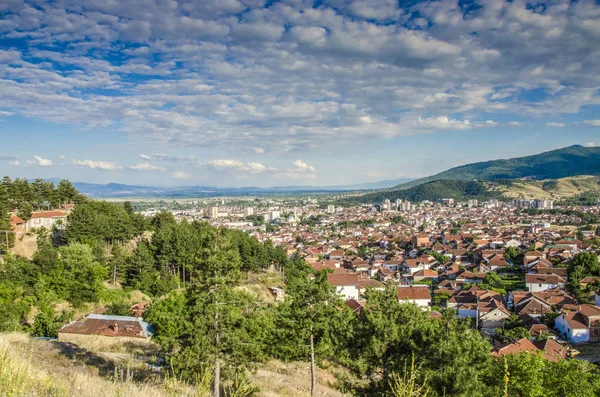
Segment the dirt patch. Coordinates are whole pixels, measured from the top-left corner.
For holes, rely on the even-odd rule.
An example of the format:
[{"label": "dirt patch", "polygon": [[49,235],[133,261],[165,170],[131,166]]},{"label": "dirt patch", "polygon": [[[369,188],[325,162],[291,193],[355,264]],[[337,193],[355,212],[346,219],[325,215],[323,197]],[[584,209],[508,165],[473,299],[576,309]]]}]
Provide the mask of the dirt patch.
[{"label": "dirt patch", "polygon": [[24,234],[23,236],[15,239],[14,246],[12,250],[12,254],[19,256],[29,259],[31,259],[37,250],[37,236],[33,235]]},{"label": "dirt patch", "polygon": [[[253,383],[261,389],[259,396],[265,397],[286,396],[292,397],[311,396],[311,382],[310,367],[309,363],[300,362],[292,363],[284,363],[273,361],[263,365],[256,373],[252,374]],[[331,387],[330,384],[335,383],[336,379],[330,372],[324,370],[318,369],[317,374],[317,395],[321,396],[342,397],[347,395]]]}]

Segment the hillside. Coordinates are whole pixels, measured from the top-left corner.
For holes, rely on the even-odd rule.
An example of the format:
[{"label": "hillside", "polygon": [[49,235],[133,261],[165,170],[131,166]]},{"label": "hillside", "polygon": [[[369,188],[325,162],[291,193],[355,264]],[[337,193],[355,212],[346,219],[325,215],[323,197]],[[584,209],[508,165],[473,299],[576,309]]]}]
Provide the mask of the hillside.
[{"label": "hillside", "polygon": [[492,181],[509,179],[530,178],[535,180],[556,179],[583,175],[600,176],[600,147],[585,147],[578,145],[524,157],[489,161],[469,164],[450,169],[441,173],[409,182],[395,187],[399,189],[405,189],[436,180],[475,180]]},{"label": "hillside", "polygon": [[481,200],[495,198],[502,198],[502,194],[492,189],[492,184],[483,182],[475,181],[439,180],[425,183],[406,189],[386,190],[353,197],[342,200],[343,204],[356,204],[370,202],[381,202],[387,199],[393,201],[397,199],[408,200],[412,202],[418,202],[426,200],[432,201],[436,201],[442,198],[450,198],[455,200],[476,199]]},{"label": "hillside", "polygon": [[[155,344],[135,346],[124,344],[106,346],[92,341],[89,345],[79,346],[71,343],[33,338],[23,333],[0,333],[0,396],[31,397],[94,397],[100,395],[110,397],[124,396],[137,397],[170,397],[174,396],[191,397],[207,397],[212,394],[205,382],[195,387],[190,384],[156,371],[145,361],[158,354],[158,348]],[[256,372],[249,373],[252,384],[258,387],[257,397],[271,397],[280,396],[301,397],[310,395],[310,374],[305,363],[282,363],[275,360],[261,365]],[[327,386],[327,382],[334,382],[335,378],[328,371],[320,370],[318,375],[321,396],[342,397],[343,394]],[[114,373],[124,374],[124,379],[115,379]],[[131,376],[127,378],[128,371]]]},{"label": "hillside", "polygon": [[507,198],[543,199],[546,198],[557,200],[581,195],[585,193],[600,193],[600,177],[592,176],[577,176],[558,179],[539,180],[513,180],[506,184],[498,184],[497,189]]},{"label": "hillside", "polygon": [[438,180],[425,183],[405,189],[383,190],[349,198],[342,201],[347,204],[355,204],[368,202],[377,203],[388,199],[393,201],[399,199],[417,202],[425,200],[436,201],[442,198],[450,198],[462,201],[472,199],[484,200],[493,198],[510,200],[518,198],[529,199],[550,199],[557,200],[579,196],[585,194],[600,195],[600,177],[592,176],[577,176],[557,179],[533,180],[500,180],[492,182],[452,180]]}]

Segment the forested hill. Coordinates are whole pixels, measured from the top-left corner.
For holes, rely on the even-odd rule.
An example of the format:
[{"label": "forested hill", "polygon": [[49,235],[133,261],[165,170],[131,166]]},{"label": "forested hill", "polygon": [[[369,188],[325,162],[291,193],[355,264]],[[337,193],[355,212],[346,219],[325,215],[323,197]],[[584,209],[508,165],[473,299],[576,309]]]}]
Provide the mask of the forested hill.
[{"label": "forested hill", "polygon": [[600,175],[600,147],[587,147],[575,145],[560,149],[529,156],[509,159],[495,160],[469,164],[457,167],[432,176],[415,180],[395,187],[394,189],[405,189],[425,183],[438,180],[476,180],[491,181],[507,179],[514,179],[530,177],[537,180],[550,179],[556,179],[573,176],[584,175],[591,175],[596,176]]},{"label": "forested hill", "polygon": [[436,201],[442,198],[451,198],[456,200],[477,199],[482,200],[494,198],[502,198],[502,194],[498,192],[491,190],[487,183],[475,181],[439,180],[421,184],[407,189],[384,190],[359,196],[352,197],[342,200],[341,204],[380,203],[387,199],[393,201],[397,199],[408,200],[412,202],[418,202],[426,200],[432,201]]}]

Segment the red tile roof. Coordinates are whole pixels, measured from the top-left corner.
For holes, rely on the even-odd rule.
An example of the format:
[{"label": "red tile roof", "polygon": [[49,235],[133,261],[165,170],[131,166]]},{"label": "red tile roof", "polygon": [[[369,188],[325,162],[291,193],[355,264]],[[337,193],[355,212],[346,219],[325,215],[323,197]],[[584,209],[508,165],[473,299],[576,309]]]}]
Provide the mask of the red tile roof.
[{"label": "red tile roof", "polygon": [[410,286],[399,286],[397,289],[397,297],[400,301],[407,300],[420,300],[431,299],[431,294],[428,286],[420,286],[412,285]]}]

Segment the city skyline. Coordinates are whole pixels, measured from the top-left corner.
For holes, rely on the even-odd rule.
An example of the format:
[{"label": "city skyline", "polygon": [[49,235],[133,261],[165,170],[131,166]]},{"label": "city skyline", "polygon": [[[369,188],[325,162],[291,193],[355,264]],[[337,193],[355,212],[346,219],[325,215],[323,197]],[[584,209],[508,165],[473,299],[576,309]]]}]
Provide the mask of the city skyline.
[{"label": "city skyline", "polygon": [[295,185],[336,185],[431,175],[459,165],[486,160],[524,156],[575,144],[593,146],[600,143],[600,99],[598,92],[600,69],[600,6],[593,1],[536,3],[495,1],[408,1],[268,1],[233,0],[209,2],[140,1],[133,3],[8,1],[0,5],[0,125],[1,136],[0,171],[14,177],[60,177],[82,182],[151,185],[272,186]]}]

